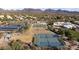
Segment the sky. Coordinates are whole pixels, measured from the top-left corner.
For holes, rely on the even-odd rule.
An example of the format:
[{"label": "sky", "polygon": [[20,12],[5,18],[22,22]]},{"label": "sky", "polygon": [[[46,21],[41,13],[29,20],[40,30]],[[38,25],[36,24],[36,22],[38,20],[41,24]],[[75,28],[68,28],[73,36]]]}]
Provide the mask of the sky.
[{"label": "sky", "polygon": [[59,9],[71,11],[79,11],[79,8],[54,8],[55,10]]},{"label": "sky", "polygon": [[79,1],[77,0],[0,0],[0,8],[9,9],[16,9],[29,8],[36,8],[34,9],[39,8],[43,9],[50,8],[58,9],[56,8],[61,9],[72,11],[79,11]]}]

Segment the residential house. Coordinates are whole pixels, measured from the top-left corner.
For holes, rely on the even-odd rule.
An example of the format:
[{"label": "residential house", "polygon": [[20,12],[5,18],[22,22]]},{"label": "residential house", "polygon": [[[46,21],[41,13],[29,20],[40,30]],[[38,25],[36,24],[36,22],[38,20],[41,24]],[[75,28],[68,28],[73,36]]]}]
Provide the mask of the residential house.
[{"label": "residential house", "polygon": [[53,27],[58,28],[63,27],[69,29],[76,28],[75,24],[73,24],[69,22],[55,22],[53,25]]},{"label": "residential house", "polygon": [[63,26],[64,22],[54,22],[53,26],[60,27],[58,26]]},{"label": "residential house", "polygon": [[75,24],[73,24],[69,22],[65,22],[63,25],[63,27],[69,29],[76,28]]}]

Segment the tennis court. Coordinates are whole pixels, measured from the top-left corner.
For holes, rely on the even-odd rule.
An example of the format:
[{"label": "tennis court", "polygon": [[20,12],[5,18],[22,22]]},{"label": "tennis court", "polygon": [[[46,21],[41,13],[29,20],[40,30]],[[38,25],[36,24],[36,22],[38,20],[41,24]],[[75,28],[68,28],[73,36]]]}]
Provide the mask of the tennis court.
[{"label": "tennis court", "polygon": [[56,47],[63,46],[62,42],[59,41],[60,37],[56,34],[35,34],[34,37],[34,44],[40,47]]}]

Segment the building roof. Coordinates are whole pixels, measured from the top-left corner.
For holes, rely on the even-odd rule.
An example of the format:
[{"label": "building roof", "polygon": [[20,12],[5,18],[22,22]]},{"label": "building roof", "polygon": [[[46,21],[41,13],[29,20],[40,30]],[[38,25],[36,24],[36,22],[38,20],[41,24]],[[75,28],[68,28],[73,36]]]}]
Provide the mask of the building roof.
[{"label": "building roof", "polygon": [[62,25],[66,22],[54,22],[54,24],[52,25],[57,26],[64,26]]},{"label": "building roof", "polygon": [[34,38],[34,44],[41,47],[56,47],[63,46],[62,42],[59,41],[59,36],[56,34],[38,34],[34,35],[35,40]]}]

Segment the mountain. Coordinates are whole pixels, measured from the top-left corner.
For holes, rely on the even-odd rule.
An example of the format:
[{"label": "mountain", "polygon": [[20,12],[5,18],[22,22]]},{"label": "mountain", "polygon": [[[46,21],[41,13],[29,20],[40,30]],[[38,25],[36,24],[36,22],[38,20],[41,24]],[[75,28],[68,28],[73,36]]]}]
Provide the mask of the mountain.
[{"label": "mountain", "polygon": [[1,8],[0,7],[0,12],[4,13],[4,12],[8,13],[9,12],[19,12],[23,13],[21,12],[28,13],[26,12],[31,13],[44,13],[42,12],[47,13],[58,13],[63,14],[70,13],[79,14],[79,12],[77,11],[71,11],[59,9],[57,10],[51,9],[47,9],[43,10],[39,9],[27,8],[25,8],[21,10],[17,9],[19,10],[12,10],[14,9],[10,10],[5,10]]},{"label": "mountain", "polygon": [[19,11],[24,12],[30,12],[35,13],[39,13],[44,12],[40,9],[35,9],[29,8],[25,8]]},{"label": "mountain", "polygon": [[50,12],[54,13],[52,12],[59,13],[74,13],[79,11],[71,11],[59,9],[57,10],[51,9],[47,9],[43,12]]}]

